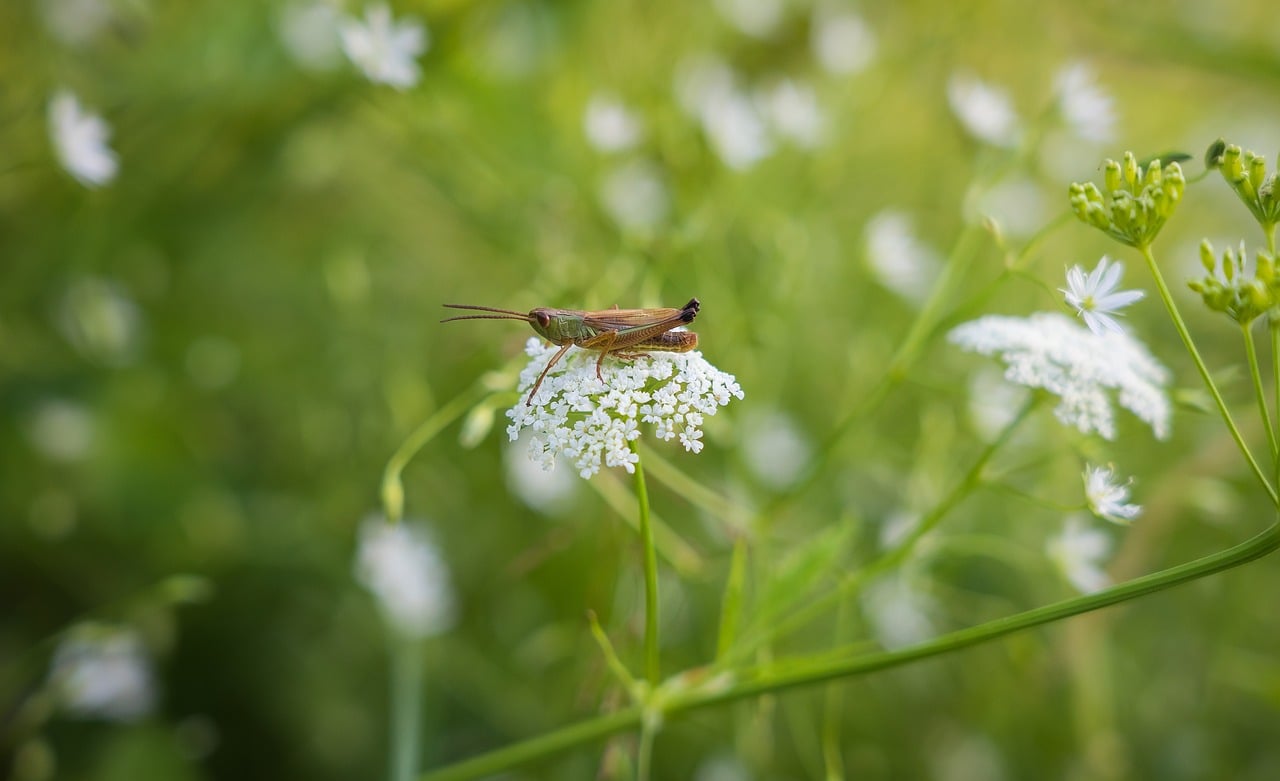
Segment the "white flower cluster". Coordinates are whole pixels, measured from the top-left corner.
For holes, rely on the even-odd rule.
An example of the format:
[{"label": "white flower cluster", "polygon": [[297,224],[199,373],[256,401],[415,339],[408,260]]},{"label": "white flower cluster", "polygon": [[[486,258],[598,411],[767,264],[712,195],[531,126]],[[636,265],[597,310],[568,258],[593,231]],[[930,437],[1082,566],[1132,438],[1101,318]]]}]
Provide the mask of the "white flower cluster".
[{"label": "white flower cluster", "polygon": [[701,427],[705,417],[713,415],[733,397],[743,398],[743,392],[734,377],[715,368],[696,351],[684,353],[656,353],[631,361],[610,357],[605,358],[603,383],[596,377],[597,352],[573,348],[545,379],[529,406],[525,397],[558,348],[532,336],[525,347],[531,359],[519,377],[520,400],[506,413],[512,421],[506,431],[513,442],[526,427],[530,431],[529,458],[549,472],[554,468],[557,453],[565,456],[586,479],[607,467],[622,467],[631,473],[638,458],[629,444],[640,437],[639,423],[653,424],[655,436],[666,441],[677,438],[687,451],[698,453],[703,447]]},{"label": "white flower cluster", "polygon": [[1141,514],[1142,506],[1128,502],[1132,480],[1122,483],[1117,482],[1118,478],[1112,466],[1101,466],[1087,465],[1083,475],[1085,487],[1086,500],[1090,510],[1098,517],[1120,525],[1126,525]]},{"label": "white flower cluster", "polygon": [[950,332],[949,340],[963,348],[986,355],[998,355],[1006,364],[1005,378],[1013,383],[1046,390],[1061,399],[1054,411],[1060,421],[1086,434],[1096,432],[1108,440],[1115,438],[1114,412],[1111,405],[1113,392],[1119,404],[1150,425],[1157,439],[1168,437],[1172,409],[1164,387],[1170,374],[1137,340],[1127,334],[1108,331],[1098,335],[1059,313],[1039,313],[1026,317],[990,315],[961,325]]}]

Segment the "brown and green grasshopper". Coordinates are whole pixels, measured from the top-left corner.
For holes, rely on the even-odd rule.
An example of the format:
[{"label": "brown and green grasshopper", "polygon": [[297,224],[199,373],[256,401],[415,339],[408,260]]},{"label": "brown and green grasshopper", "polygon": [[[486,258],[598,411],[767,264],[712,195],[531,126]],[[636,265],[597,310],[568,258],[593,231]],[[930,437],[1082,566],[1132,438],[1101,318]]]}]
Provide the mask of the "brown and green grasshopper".
[{"label": "brown and green grasshopper", "polygon": [[485,312],[490,314],[464,315],[445,319],[440,322],[471,319],[505,319],[526,321],[544,339],[561,346],[538,377],[526,401],[528,407],[551,367],[559,361],[571,346],[598,351],[600,355],[596,363],[596,374],[602,382],[601,366],[606,355],[611,353],[621,358],[630,359],[646,356],[649,351],[686,352],[694,349],[699,341],[696,333],[671,329],[693,322],[701,305],[696,297],[681,308],[617,309],[586,311],[540,307],[525,313],[483,306],[444,304],[448,308]]}]

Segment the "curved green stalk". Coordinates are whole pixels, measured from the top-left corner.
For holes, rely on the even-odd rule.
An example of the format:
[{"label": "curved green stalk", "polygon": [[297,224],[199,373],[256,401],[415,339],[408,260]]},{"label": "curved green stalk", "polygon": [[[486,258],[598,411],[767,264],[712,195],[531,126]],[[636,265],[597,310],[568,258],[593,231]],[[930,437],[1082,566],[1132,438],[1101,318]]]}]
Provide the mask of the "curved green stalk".
[{"label": "curved green stalk", "polygon": [[1252,323],[1242,323],[1240,327],[1245,344],[1248,362],[1261,418],[1267,437],[1274,469],[1276,463],[1276,459],[1280,458],[1280,448],[1277,444],[1277,435],[1273,426],[1267,403],[1259,366],[1256,348],[1251,328]]},{"label": "curved green stalk", "polygon": [[[672,695],[663,702],[663,714],[672,716],[769,693],[879,671],[981,644],[1010,634],[1124,602],[1246,564],[1280,549],[1280,523],[1276,523],[1257,535],[1228,549],[1090,594],[1083,595],[953,632],[905,649],[864,654],[793,666],[782,672],[761,671],[723,686],[710,686]],[[640,726],[643,710],[637,706],[566,727],[421,776],[423,781],[461,781],[490,775]]]},{"label": "curved green stalk", "polygon": [[477,383],[468,391],[456,397],[425,420],[405,439],[385,465],[381,487],[381,499],[388,522],[397,523],[403,518],[404,492],[401,476],[403,470],[420,449],[442,430],[472,407],[478,397],[483,396],[483,388]]},{"label": "curved green stalk", "polygon": [[1197,368],[1219,411],[1221,416],[1237,446],[1266,492],[1274,506],[1280,507],[1280,496],[1257,462],[1234,421],[1185,324],[1166,284],[1149,246],[1139,248],[1147,263],[1161,297],[1178,333]]}]

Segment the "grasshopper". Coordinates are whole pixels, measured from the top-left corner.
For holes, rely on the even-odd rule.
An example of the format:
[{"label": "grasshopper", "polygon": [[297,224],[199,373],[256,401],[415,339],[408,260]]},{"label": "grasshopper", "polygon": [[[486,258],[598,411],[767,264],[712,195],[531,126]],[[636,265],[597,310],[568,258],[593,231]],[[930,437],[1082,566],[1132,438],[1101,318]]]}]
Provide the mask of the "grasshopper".
[{"label": "grasshopper", "polygon": [[525,313],[483,306],[444,304],[446,308],[478,311],[488,313],[449,317],[440,322],[471,319],[505,319],[526,321],[543,338],[562,347],[553,356],[536,381],[526,401],[526,406],[531,406],[532,400],[549,371],[572,346],[599,351],[596,367],[597,377],[603,382],[601,369],[605,356],[612,353],[621,358],[630,359],[646,356],[648,351],[685,352],[695,349],[699,340],[696,333],[671,329],[693,322],[701,305],[696,297],[681,308],[619,309],[588,311],[540,307]]}]

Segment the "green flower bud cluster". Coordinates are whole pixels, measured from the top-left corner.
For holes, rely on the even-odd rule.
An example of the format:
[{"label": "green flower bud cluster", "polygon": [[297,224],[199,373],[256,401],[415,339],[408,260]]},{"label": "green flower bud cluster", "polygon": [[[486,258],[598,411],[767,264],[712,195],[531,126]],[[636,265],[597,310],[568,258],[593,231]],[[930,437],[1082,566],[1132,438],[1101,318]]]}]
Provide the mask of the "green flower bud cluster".
[{"label": "green flower bud cluster", "polygon": [[1271,230],[1280,220],[1280,183],[1275,172],[1267,176],[1265,157],[1250,151],[1242,151],[1238,145],[1226,145],[1218,159],[1217,166],[1226,181],[1264,229]]},{"label": "green flower bud cluster", "polygon": [[1190,288],[1201,295],[1206,306],[1211,310],[1225,313],[1239,324],[1246,325],[1272,309],[1280,298],[1280,281],[1277,277],[1275,259],[1265,252],[1258,251],[1252,277],[1247,276],[1245,266],[1247,255],[1243,241],[1237,253],[1229,248],[1223,253],[1220,263],[1209,240],[1203,240],[1200,246],[1200,259],[1208,274],[1202,280],[1193,280],[1188,283]]},{"label": "green flower bud cluster", "polygon": [[1182,198],[1186,181],[1180,166],[1175,161],[1162,168],[1158,159],[1152,161],[1144,170],[1131,152],[1126,152],[1122,163],[1111,160],[1105,162],[1105,193],[1092,183],[1073,183],[1069,190],[1070,204],[1079,219],[1098,228],[1120,242],[1140,249],[1149,247]]}]

